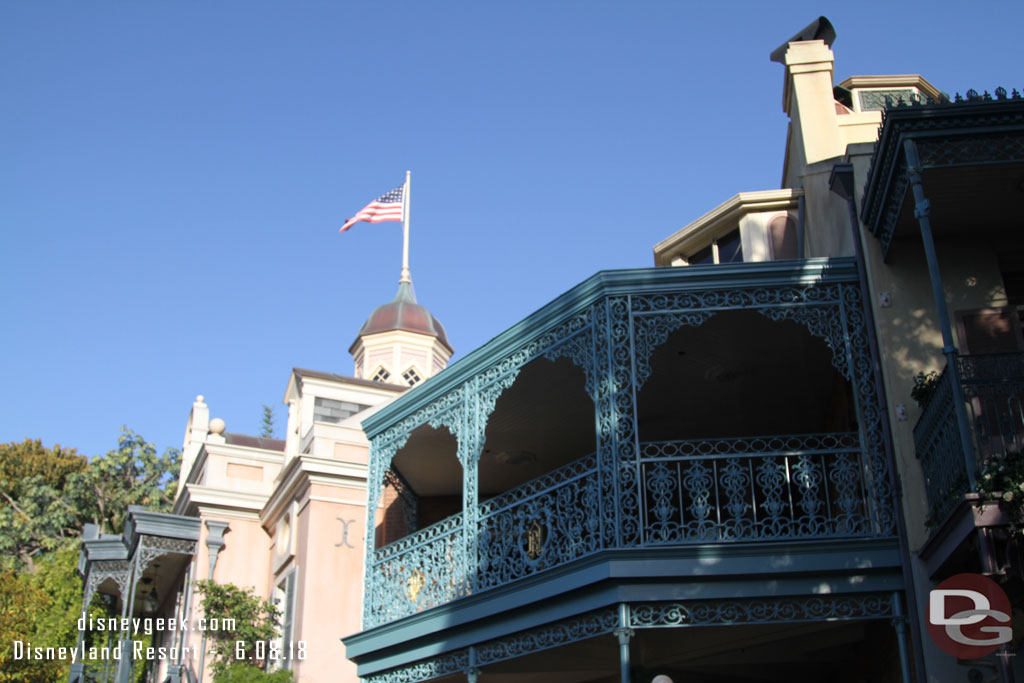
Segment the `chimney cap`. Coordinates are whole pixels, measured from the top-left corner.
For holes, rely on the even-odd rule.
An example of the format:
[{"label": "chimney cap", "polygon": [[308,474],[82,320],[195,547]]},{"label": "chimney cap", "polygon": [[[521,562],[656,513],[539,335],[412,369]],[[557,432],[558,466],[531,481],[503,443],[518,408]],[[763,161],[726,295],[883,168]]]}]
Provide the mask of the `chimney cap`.
[{"label": "chimney cap", "polygon": [[830,48],[836,37],[835,29],[827,18],[820,16],[773,51],[770,55],[771,62],[785,63],[785,57],[789,43],[794,42],[817,40],[823,40]]}]

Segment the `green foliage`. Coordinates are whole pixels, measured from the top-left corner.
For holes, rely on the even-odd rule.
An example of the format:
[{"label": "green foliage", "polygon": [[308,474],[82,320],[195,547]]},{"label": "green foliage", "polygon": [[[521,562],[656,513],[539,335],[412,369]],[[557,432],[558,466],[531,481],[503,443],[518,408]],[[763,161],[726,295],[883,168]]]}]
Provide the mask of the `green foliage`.
[{"label": "green foliage", "polygon": [[70,482],[70,494],[87,520],[97,524],[103,533],[119,533],[123,527],[128,505],[141,505],[153,511],[167,511],[172,506],[177,484],[173,478],[181,464],[180,450],[168,448],[161,457],[157,455],[155,447],[127,427],[123,427],[116,449],[90,460],[87,468]]},{"label": "green foliage", "polygon": [[[1016,536],[1024,536],[1024,454],[1013,451],[994,455],[983,463],[977,475],[975,490],[983,500],[998,502],[1001,509],[1005,511],[1009,519],[1009,531]],[[964,499],[964,492],[969,490],[966,476],[961,475],[954,480],[951,490],[945,498],[933,504],[925,523],[930,527],[935,527],[945,521],[947,512]]]},{"label": "green foliage", "polygon": [[0,444],[0,498],[5,504],[0,506],[0,565],[8,568],[31,567],[34,558],[43,552],[56,548],[80,533],[81,525],[77,507],[64,494],[69,482],[79,477],[86,466],[86,459],[71,449],[63,449],[58,445],[51,449],[43,446],[40,440],[27,439],[21,443]]},{"label": "green foliage", "polygon": [[290,683],[293,679],[292,672],[284,669],[279,669],[271,673],[266,672],[254,666],[240,662],[235,662],[215,673],[213,679],[214,683]]},{"label": "green foliage", "polygon": [[914,378],[914,385],[911,390],[910,394],[912,399],[920,406],[924,406],[934,391],[938,383],[939,376],[937,372],[933,370],[927,373],[919,372]]},{"label": "green foliage", "polygon": [[43,557],[36,564],[35,571],[26,576],[30,585],[45,593],[49,598],[49,604],[45,612],[40,613],[35,623],[36,631],[35,643],[57,646],[74,646],[77,641],[77,620],[81,615],[83,586],[77,571],[79,543],[72,543]]},{"label": "green foliage", "polygon": [[70,662],[43,660],[13,660],[15,640],[41,647],[74,647],[77,642],[77,620],[81,610],[82,586],[76,571],[81,530],[85,522],[95,522],[106,532],[120,532],[128,505],[137,504],[156,510],[170,509],[176,488],[172,478],[180,464],[180,455],[174,448],[157,457],[154,447],[125,427],[114,450],[88,461],[72,449],[46,448],[38,439],[0,445],[0,651],[0,681],[17,681],[21,683],[49,683],[67,679]]},{"label": "green foliage", "polygon": [[70,661],[33,660],[14,661],[13,656],[13,645],[16,640],[42,647],[74,647],[77,642],[76,624],[81,609],[82,583],[76,572],[78,545],[73,543],[45,556],[35,563],[34,571],[18,573],[10,569],[0,572],[0,680],[30,683],[51,683],[68,679]]},{"label": "green foliage", "polygon": [[14,659],[14,642],[34,643],[35,627],[39,612],[45,610],[49,599],[43,590],[32,586],[13,570],[0,570],[0,680],[30,683],[53,683],[61,677],[59,662],[19,660]]},{"label": "green foliage", "polygon": [[0,524],[0,567],[31,570],[35,559],[42,553],[60,548],[80,536],[82,526],[89,521],[97,524],[105,533],[116,533],[122,529],[128,505],[135,504],[159,511],[168,510],[173,502],[176,485],[173,477],[180,465],[180,452],[170,448],[160,457],[153,446],[127,428],[122,428],[117,448],[88,461],[73,450],[43,447],[39,440],[27,440],[20,444],[0,444]]},{"label": "green foliage", "polygon": [[272,438],[274,433],[274,415],[272,407],[264,404],[262,407],[263,413],[260,437]]},{"label": "green foliage", "polygon": [[1010,519],[1010,529],[1013,534],[1020,536],[1024,527],[1024,454],[1013,452],[992,456],[983,464],[977,484],[976,491],[988,500],[997,500]]},{"label": "green foliage", "polygon": [[86,457],[77,454],[76,449],[63,449],[59,444],[50,449],[43,446],[41,440],[27,439],[21,443],[0,444],[0,489],[14,497],[20,495],[19,482],[40,474],[42,483],[60,489],[69,475],[83,470],[86,465]]},{"label": "green foliage", "polygon": [[[213,645],[210,650],[214,657],[212,668],[217,681],[233,665],[243,665],[249,668],[266,669],[267,661],[255,661],[256,641],[274,641],[278,636],[277,626],[280,618],[280,610],[273,604],[256,596],[251,588],[244,590],[234,585],[216,583],[211,580],[203,580],[195,582],[195,588],[202,596],[203,611],[207,620],[217,619],[223,627],[207,634],[212,637]],[[223,628],[224,619],[234,619],[234,629]]]}]

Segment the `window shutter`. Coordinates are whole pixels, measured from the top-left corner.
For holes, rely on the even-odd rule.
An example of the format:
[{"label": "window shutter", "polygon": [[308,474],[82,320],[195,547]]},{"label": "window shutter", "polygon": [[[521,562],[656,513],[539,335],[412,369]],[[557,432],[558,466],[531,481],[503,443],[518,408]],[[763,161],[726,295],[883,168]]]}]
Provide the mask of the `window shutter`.
[{"label": "window shutter", "polygon": [[771,245],[773,260],[785,260],[798,258],[797,249],[797,233],[795,221],[790,216],[777,216],[770,221],[769,228],[769,234]]}]

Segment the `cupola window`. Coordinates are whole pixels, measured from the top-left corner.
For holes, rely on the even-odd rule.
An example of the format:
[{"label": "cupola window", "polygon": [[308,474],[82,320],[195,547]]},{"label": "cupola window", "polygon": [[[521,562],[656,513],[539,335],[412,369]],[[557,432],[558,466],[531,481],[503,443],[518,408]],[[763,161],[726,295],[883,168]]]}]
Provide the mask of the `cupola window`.
[{"label": "cupola window", "polygon": [[414,386],[419,383],[422,379],[420,375],[414,366],[410,366],[402,375],[403,380],[410,386]]},{"label": "cupola window", "polygon": [[391,375],[389,371],[383,366],[379,366],[372,378],[373,381],[382,383],[386,383],[389,379]]}]

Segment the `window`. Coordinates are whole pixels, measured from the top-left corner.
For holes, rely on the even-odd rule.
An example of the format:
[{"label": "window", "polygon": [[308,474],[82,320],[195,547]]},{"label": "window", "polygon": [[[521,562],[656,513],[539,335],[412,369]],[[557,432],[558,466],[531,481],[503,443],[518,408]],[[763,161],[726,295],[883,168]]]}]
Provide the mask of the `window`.
[{"label": "window", "polygon": [[380,366],[373,376],[372,380],[377,382],[386,383],[390,377],[390,373],[387,369],[382,366]]},{"label": "window", "polygon": [[959,311],[955,313],[960,340],[961,352],[967,354],[980,354],[1014,352],[1024,348],[1024,334],[1022,334],[1020,314],[1015,306],[993,308]]},{"label": "window", "polygon": [[293,622],[297,571],[292,569],[278,584],[275,590],[275,604],[281,611],[281,636],[279,640],[279,663],[282,668],[291,670],[292,666],[291,658],[295,655],[296,646]]},{"label": "window", "polygon": [[421,381],[421,377],[415,367],[412,366],[402,374],[403,380],[410,386],[414,386]]},{"label": "window", "polygon": [[716,262],[714,260],[713,247],[709,246],[697,252],[688,258],[689,265],[706,264],[712,264]]},{"label": "window", "polygon": [[713,241],[711,245],[687,257],[688,265],[730,263],[743,261],[741,233],[738,228]]}]

